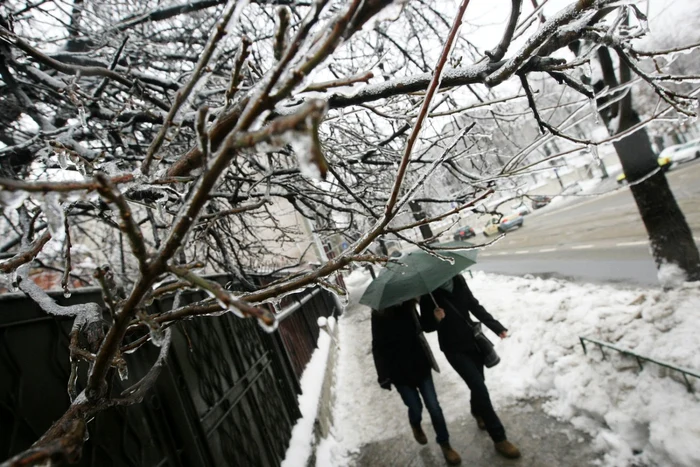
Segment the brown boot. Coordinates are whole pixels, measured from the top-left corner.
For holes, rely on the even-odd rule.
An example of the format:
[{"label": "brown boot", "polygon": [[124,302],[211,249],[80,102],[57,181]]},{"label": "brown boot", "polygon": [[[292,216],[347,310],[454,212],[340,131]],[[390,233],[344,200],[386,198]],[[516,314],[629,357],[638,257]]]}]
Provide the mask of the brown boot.
[{"label": "brown boot", "polygon": [[484,421],[482,417],[480,416],[475,415],[474,417],[476,421],[477,425],[480,430],[486,430],[486,426]]},{"label": "brown boot", "polygon": [[415,440],[420,444],[423,445],[427,444],[428,441],[426,436],[420,425],[415,426],[411,424],[411,426]]},{"label": "brown boot", "polygon": [[459,465],[461,462],[461,458],[459,454],[451,447],[449,443],[441,443],[440,446],[446,461],[450,465]]},{"label": "brown boot", "polygon": [[504,457],[511,459],[520,458],[521,454],[518,448],[514,444],[507,440],[505,440],[498,442],[494,443],[496,451]]}]

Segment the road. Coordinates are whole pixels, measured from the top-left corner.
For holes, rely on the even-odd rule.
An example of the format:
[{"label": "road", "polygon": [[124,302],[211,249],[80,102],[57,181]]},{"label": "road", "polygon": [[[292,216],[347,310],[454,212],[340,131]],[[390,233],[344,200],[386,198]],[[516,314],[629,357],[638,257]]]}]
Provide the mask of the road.
[{"label": "road", "polygon": [[[596,190],[599,194],[592,196],[576,196],[566,200],[556,200],[551,204],[526,216],[524,226],[481,250],[478,263],[473,269],[506,274],[522,275],[527,273],[547,277],[559,277],[590,282],[615,282],[646,285],[658,285],[655,265],[649,251],[647,236],[634,200],[627,186],[617,186],[613,180],[605,181]],[[694,161],[675,168],[666,174],[677,201],[693,232],[696,242],[700,243],[700,161]]]}]

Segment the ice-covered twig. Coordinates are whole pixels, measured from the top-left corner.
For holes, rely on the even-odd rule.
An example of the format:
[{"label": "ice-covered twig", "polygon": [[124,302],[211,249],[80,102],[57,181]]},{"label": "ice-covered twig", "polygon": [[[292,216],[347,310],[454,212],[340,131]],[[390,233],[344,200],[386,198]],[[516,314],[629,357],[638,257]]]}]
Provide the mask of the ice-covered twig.
[{"label": "ice-covered twig", "polygon": [[213,34],[209,35],[207,42],[194,69],[188,82],[176,93],[174,102],[170,108],[161,128],[153,140],[148,149],[145,160],[143,162],[141,169],[145,175],[149,175],[151,162],[162,145],[169,128],[177,115],[181,106],[187,101],[192,91],[197,83],[201,78],[221,39],[226,35],[230,20],[234,17],[234,13],[237,13],[236,17],[240,16],[241,11],[246,6],[247,1],[228,0],[220,19],[215,26]]},{"label": "ice-covered twig", "polygon": [[130,402],[140,403],[145,394],[153,385],[156,381],[165,363],[169,352],[172,333],[172,331],[169,327],[163,330],[164,335],[163,340],[160,346],[159,356],[154,364],[143,378],[133,385],[122,392],[120,396],[130,399]]},{"label": "ice-covered twig", "polygon": [[241,44],[236,56],[231,74],[230,82],[225,95],[225,107],[228,108],[239,89],[239,86],[242,80],[242,76],[241,75],[244,63],[249,54],[249,48],[252,43],[248,37],[244,36],[241,39]]},{"label": "ice-covered twig", "polygon": [[33,260],[42,250],[44,246],[52,237],[50,232],[47,228],[42,235],[34,240],[31,244],[26,247],[24,247],[13,257],[5,261],[0,263],[0,272],[7,273],[11,272],[20,266]]},{"label": "ice-covered twig", "polygon": [[[38,193],[56,192],[91,191],[96,190],[100,184],[97,180],[85,182],[28,182],[17,180],[4,178],[0,178],[0,188],[9,191],[22,191]],[[125,174],[116,177],[108,178],[109,182],[114,185],[132,182],[135,177],[131,174]]]},{"label": "ice-covered twig", "polygon": [[72,245],[71,243],[70,228],[68,220],[68,216],[65,216],[64,221],[65,236],[64,251],[64,259],[65,259],[63,275],[61,281],[61,285],[64,292],[64,296],[70,297],[71,293],[69,289],[69,285],[68,282],[72,267],[71,264],[71,249]]},{"label": "ice-covered twig", "polygon": [[[106,67],[74,65],[64,63],[48,56],[33,47],[28,43],[4,27],[0,26],[0,39],[18,48],[39,62],[48,67],[63,73],[71,75],[84,76],[100,76],[117,82],[125,86],[129,89],[139,90],[141,88],[131,81],[120,74]],[[167,110],[168,106],[159,100],[154,98],[144,91],[139,93],[143,98],[156,105],[162,109]]]},{"label": "ice-covered twig", "polygon": [[120,227],[123,232],[127,235],[134,255],[138,261],[140,269],[142,273],[147,269],[148,253],[139,225],[134,219],[133,214],[125,198],[116,188],[112,183],[110,179],[101,173],[96,173],[95,178],[98,184],[97,189],[102,197],[116,205],[119,211],[121,220]]},{"label": "ice-covered twig", "polygon": [[372,72],[366,72],[345,78],[329,81],[311,84],[305,88],[302,92],[310,92],[314,91],[319,92],[324,92],[331,88],[346,86],[362,82],[366,83],[375,76]]},{"label": "ice-covered twig", "polygon": [[451,29],[446,40],[434,71],[433,76],[427,90],[420,110],[412,131],[407,141],[404,151],[402,159],[399,165],[391,193],[385,207],[385,216],[391,218],[395,213],[395,207],[401,187],[403,183],[413,149],[421,130],[424,121],[431,107],[432,100],[439,86],[446,63],[451,51],[459,29],[462,23],[462,18],[470,0],[462,0]]},{"label": "ice-covered twig", "polygon": [[522,6],[522,0],[512,0],[511,10],[511,14],[503,36],[499,44],[494,50],[485,53],[489,58],[491,62],[497,62],[501,60],[507,51],[512,41],[513,36],[520,14]]},{"label": "ice-covered twig", "polygon": [[536,33],[532,35],[515,55],[506,61],[498,70],[492,73],[484,80],[484,84],[492,87],[501,83],[515,74],[530,58],[534,56],[539,48],[545,44],[547,40],[561,28],[571,22],[579,19],[585,14],[590,14],[591,11],[602,8],[608,4],[613,3],[618,0],[582,0],[576,2],[561,10],[538,29]]},{"label": "ice-covered twig", "polygon": [[495,191],[492,189],[488,189],[478,196],[468,202],[433,217],[423,219],[410,224],[403,225],[398,227],[387,228],[386,233],[396,233],[411,229],[432,223],[433,222],[439,221],[467,209],[471,208],[479,202],[491,195]]},{"label": "ice-covered twig", "polygon": [[96,303],[90,303],[65,306],[58,305],[54,300],[29,277],[29,265],[26,264],[21,266],[17,269],[18,285],[21,290],[40,306],[43,311],[54,316],[65,317],[76,317],[73,327],[81,326],[85,323],[91,322],[101,318],[101,307]]},{"label": "ice-covered twig", "polygon": [[174,266],[170,266],[170,271],[195,286],[210,293],[217,301],[220,307],[225,310],[230,310],[239,315],[246,317],[252,317],[257,319],[267,326],[273,326],[276,320],[275,316],[266,309],[256,307],[249,304],[245,301],[239,299],[216,282],[210,281],[198,276],[188,269]]}]

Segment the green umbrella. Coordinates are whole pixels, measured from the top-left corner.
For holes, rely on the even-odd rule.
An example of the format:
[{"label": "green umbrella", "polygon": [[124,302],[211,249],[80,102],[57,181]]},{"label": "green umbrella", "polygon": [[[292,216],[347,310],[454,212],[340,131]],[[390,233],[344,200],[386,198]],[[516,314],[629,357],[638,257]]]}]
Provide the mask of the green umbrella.
[{"label": "green umbrella", "polygon": [[[361,298],[360,303],[375,309],[381,309],[402,303],[404,301],[432,292],[444,283],[476,262],[477,250],[446,251],[437,249],[436,254],[453,259],[452,265],[449,261],[441,259],[422,250],[415,250],[393,262],[389,263],[376,279],[370,284]],[[452,242],[444,244],[440,244],[439,247],[463,248],[471,245],[464,242]]]}]

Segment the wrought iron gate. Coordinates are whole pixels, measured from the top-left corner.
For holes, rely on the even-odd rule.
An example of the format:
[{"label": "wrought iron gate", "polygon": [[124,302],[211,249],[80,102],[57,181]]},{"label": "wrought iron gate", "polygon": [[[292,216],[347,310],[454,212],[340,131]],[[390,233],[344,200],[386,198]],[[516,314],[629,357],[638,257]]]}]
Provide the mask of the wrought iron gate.
[{"label": "wrought iron gate", "polygon": [[[86,466],[277,466],[284,456],[294,423],[299,416],[297,404],[298,378],[312,351],[318,336],[317,318],[337,313],[335,302],[327,291],[319,290],[289,318],[281,323],[279,333],[264,333],[254,321],[240,319],[228,314],[219,317],[192,320],[174,326],[170,355],[157,383],[141,405],[107,410],[89,424],[90,439],[86,442],[80,464]],[[69,405],[66,384],[69,375],[68,338],[71,321],[48,316],[22,294],[0,295],[0,462],[30,446]],[[131,383],[144,375],[157,355],[157,349],[151,346],[127,357]],[[99,300],[100,291],[92,289],[74,293],[69,300],[56,294],[55,299],[63,305]],[[188,299],[193,302],[204,297],[194,292]]]}]

